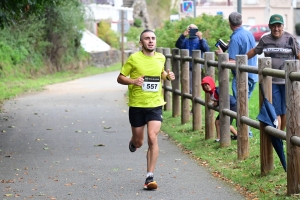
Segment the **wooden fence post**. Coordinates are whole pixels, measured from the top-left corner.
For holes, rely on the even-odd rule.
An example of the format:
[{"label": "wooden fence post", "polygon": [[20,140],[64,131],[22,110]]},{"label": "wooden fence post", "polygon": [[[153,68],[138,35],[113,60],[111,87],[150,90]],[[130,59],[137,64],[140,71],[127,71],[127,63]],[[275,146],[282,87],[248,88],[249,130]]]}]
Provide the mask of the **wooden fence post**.
[{"label": "wooden fence post", "polygon": [[238,138],[237,142],[238,158],[240,160],[246,159],[249,155],[249,140],[248,125],[245,124],[240,121],[241,117],[244,116],[248,117],[248,89],[249,91],[248,84],[248,72],[244,72],[239,70],[241,65],[247,65],[248,61],[247,55],[237,55],[236,58],[236,66],[237,98],[237,126]]},{"label": "wooden fence post", "polygon": [[[164,99],[166,102],[165,107],[164,105],[164,110],[167,111],[171,110],[172,106],[171,101],[171,92],[170,92],[166,90],[164,90]],[[171,64],[171,62],[170,58],[166,58],[165,69],[166,72],[169,68],[169,70],[172,71]],[[168,48],[163,48],[163,54],[165,55],[169,55],[170,53],[170,49]],[[165,86],[169,86],[169,87],[171,86],[171,82],[167,80],[164,80],[164,84]]]},{"label": "wooden fence post", "polygon": [[179,95],[175,93],[176,89],[178,92],[180,89],[181,75],[180,74],[180,58],[176,59],[175,56],[180,56],[180,50],[176,48],[173,48],[172,51],[172,61],[171,59],[172,64],[172,68],[173,72],[175,75],[175,80],[171,82],[172,86],[172,94],[173,92],[172,99],[172,117],[176,117],[180,115],[180,95]]},{"label": "wooden fence post", "polygon": [[293,145],[290,139],[294,136],[300,137],[300,112],[299,108],[300,102],[300,88],[299,81],[294,81],[290,80],[289,76],[291,72],[300,72],[299,60],[289,60],[285,62],[285,66],[286,72],[285,76],[286,84],[286,102],[287,108],[286,119],[287,123],[286,130],[286,140],[287,148],[286,146],[287,154],[287,195],[296,194],[300,193],[300,149],[297,145]]},{"label": "wooden fence post", "polygon": [[193,129],[194,131],[198,130],[197,131],[201,130],[202,126],[202,108],[201,110],[202,105],[195,102],[195,98],[200,96],[201,80],[201,67],[199,63],[195,63],[195,58],[201,58],[201,51],[199,50],[193,50],[192,55],[192,64],[193,68],[192,79],[192,100],[193,120]]},{"label": "wooden fence post", "polygon": [[220,122],[220,146],[223,147],[227,147],[231,145],[230,130],[230,117],[223,114],[223,109],[229,109],[230,106],[229,101],[229,70],[221,66],[223,62],[228,62],[229,58],[228,53],[223,53],[218,55],[218,66],[219,94],[219,112],[220,118],[219,116]]},{"label": "wooden fence post", "polygon": [[[273,150],[272,144],[271,143],[270,136],[266,133],[265,133],[264,129],[266,125],[265,124],[260,122],[260,148],[261,170],[261,175],[267,175],[270,171],[274,169]],[[261,71],[265,68],[271,68],[271,58],[267,57],[265,58],[259,58],[258,61],[259,84],[262,84],[265,93],[265,97],[272,103],[272,77],[270,76],[263,76]],[[260,88],[259,90],[259,108],[261,108],[263,100],[263,98]]]},{"label": "wooden fence post", "polygon": [[156,52],[163,53],[163,48],[161,47],[156,47]]},{"label": "wooden fence post", "polygon": [[[205,138],[206,140],[211,139],[215,137],[215,129],[214,120],[215,122],[214,110],[208,108],[207,103],[212,101],[209,99],[211,99],[210,94],[206,93],[205,94]],[[213,52],[206,52],[204,53],[205,65],[204,63],[205,71],[205,75],[207,76],[211,76],[215,81],[215,68],[207,64],[207,61],[213,60],[214,62],[215,58],[215,53]]]},{"label": "wooden fence post", "polygon": [[182,49],[181,52],[181,95],[182,93],[181,100],[181,123],[184,124],[188,122],[190,117],[190,100],[184,97],[183,95],[184,93],[188,93],[189,95],[189,61],[183,61],[183,58],[189,56],[189,50],[185,49]]}]

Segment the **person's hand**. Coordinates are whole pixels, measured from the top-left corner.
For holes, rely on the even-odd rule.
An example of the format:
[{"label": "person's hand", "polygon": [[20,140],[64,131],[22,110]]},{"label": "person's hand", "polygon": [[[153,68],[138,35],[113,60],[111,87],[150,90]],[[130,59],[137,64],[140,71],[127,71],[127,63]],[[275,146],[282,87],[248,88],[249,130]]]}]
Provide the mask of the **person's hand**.
[{"label": "person's hand", "polygon": [[202,37],[202,32],[198,31],[196,34],[199,38],[201,41]]},{"label": "person's hand", "polygon": [[186,37],[189,33],[189,29],[186,29],[183,33],[184,36]]},{"label": "person's hand", "polygon": [[215,50],[215,54],[217,55],[221,53],[223,53],[223,51],[219,45],[218,44],[218,48],[219,49]]},{"label": "person's hand", "polygon": [[142,86],[144,82],[144,76],[142,76],[136,79],[133,79],[133,84],[137,86]]},{"label": "person's hand", "polygon": [[167,77],[166,75],[167,80],[169,80],[170,81],[175,80],[175,76],[173,72],[171,72],[168,68],[167,71]]}]

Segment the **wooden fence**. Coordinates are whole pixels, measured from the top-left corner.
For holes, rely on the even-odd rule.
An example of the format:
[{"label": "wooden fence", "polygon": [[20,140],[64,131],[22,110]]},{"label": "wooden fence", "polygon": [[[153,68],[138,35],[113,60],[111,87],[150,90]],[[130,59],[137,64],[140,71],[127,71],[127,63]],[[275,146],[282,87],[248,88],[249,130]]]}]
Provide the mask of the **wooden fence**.
[{"label": "wooden fence", "polygon": [[[215,54],[207,51],[201,59],[201,51],[194,50],[191,57],[187,49],[180,50],[175,48],[171,50],[168,48],[157,48],[157,52],[163,53],[166,57],[165,69],[171,69],[175,74],[176,78],[173,82],[164,81],[163,85],[166,104],[164,110],[172,110],[172,117],[181,116],[181,123],[183,124],[188,122],[190,118],[190,103],[192,103],[193,130],[200,130],[202,126],[202,117],[205,117],[205,139],[210,139],[214,138],[214,111],[219,112],[220,118],[220,147],[227,147],[231,145],[230,133],[230,117],[236,118],[237,124],[237,130],[239,134],[237,141],[237,158],[241,160],[246,159],[249,155],[249,147],[248,126],[255,128],[260,130],[260,154],[261,174],[265,175],[274,169],[273,153],[273,149],[269,134],[282,139],[286,140],[287,176],[287,195],[296,194],[300,192],[300,115],[299,109],[300,107],[300,66],[298,60],[289,60],[285,62],[286,71],[271,69],[271,58],[267,57],[258,59],[258,67],[248,66],[248,60],[246,55],[238,55],[236,58],[236,63],[229,63],[228,53],[218,54],[218,61],[215,61]],[[286,78],[286,104],[287,108],[286,119],[287,123],[285,132],[270,126],[265,125],[248,117],[248,72],[259,74],[259,84],[262,84],[267,99],[272,103],[272,77]],[[215,107],[210,103],[210,96],[206,94],[205,99],[201,99],[201,64],[205,69],[205,75],[214,77],[216,67],[218,70],[218,81],[220,90],[219,107]],[[229,69],[236,70],[237,88],[237,112],[234,112],[229,109]],[[193,73],[192,94],[189,93],[189,62],[192,62],[193,68]],[[259,104],[261,108],[263,97],[259,91]],[[205,116],[202,116],[202,109],[203,105],[205,109]]]}]

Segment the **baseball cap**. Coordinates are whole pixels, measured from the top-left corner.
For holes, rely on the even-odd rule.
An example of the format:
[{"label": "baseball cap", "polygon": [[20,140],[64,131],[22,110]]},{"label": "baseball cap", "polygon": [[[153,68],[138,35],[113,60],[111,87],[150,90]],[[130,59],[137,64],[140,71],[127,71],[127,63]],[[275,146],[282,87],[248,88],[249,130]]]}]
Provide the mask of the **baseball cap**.
[{"label": "baseball cap", "polygon": [[273,24],[277,23],[284,24],[283,19],[283,17],[282,16],[278,14],[275,14],[271,16],[269,22],[269,24]]}]

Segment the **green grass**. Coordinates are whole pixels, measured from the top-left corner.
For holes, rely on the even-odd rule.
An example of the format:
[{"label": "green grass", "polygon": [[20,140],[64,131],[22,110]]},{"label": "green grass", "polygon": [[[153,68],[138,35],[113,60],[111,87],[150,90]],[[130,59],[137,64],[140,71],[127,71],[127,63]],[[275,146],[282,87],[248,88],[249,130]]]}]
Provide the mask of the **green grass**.
[{"label": "green grass", "polygon": [[121,70],[121,63],[117,63],[107,68],[99,68],[90,66],[86,68],[75,71],[69,71],[61,72],[53,74],[41,76],[35,79],[29,78],[0,78],[0,103],[4,101],[15,97],[25,92],[38,91],[42,90],[44,86],[48,85],[67,81],[72,80],[79,78],[107,72]]},{"label": "green grass", "polygon": [[[207,167],[213,175],[224,180],[238,189],[248,199],[298,199],[300,196],[288,197],[286,195],[286,173],[282,167],[279,158],[274,150],[274,170],[265,176],[261,176],[260,169],[260,149],[259,130],[252,128],[251,129],[255,137],[250,138],[249,147],[249,157],[245,160],[237,160],[237,141],[232,141],[231,146],[226,148],[220,148],[218,143],[214,142],[214,139],[209,140],[205,140],[204,126],[201,131],[192,131],[192,117],[190,118],[190,122],[185,124],[181,124],[181,118],[179,117],[174,118],[171,111],[165,111],[163,115],[164,119],[161,130],[170,136],[170,138],[177,142],[182,149],[187,153],[191,155],[198,161],[200,165]],[[259,111],[259,105],[258,86],[257,84],[249,103],[249,114],[250,118],[255,119]],[[201,98],[204,98],[203,93]]]}]

